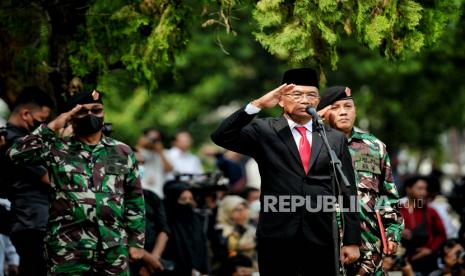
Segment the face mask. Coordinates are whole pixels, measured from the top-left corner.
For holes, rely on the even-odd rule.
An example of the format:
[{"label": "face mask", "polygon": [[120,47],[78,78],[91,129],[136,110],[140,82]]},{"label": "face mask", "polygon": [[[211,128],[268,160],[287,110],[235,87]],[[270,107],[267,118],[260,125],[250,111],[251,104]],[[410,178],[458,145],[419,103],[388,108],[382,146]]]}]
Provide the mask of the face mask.
[{"label": "face mask", "polygon": [[31,131],[32,131],[39,127],[40,125],[44,123],[44,121],[40,121],[33,118],[33,125]]},{"label": "face mask", "polygon": [[138,165],[140,179],[143,179],[144,177],[144,175],[145,169],[143,165]]},{"label": "face mask", "polygon": [[31,125],[30,127],[28,123],[29,128],[30,133],[31,132],[35,130],[37,128],[43,123],[46,121],[40,121],[36,119],[32,116],[32,114],[29,115],[32,117],[32,127]]},{"label": "face mask", "polygon": [[183,203],[185,204],[178,203],[176,206],[176,213],[179,215],[189,215],[193,213],[194,209],[194,208],[193,204],[187,203]]},{"label": "face mask", "polygon": [[81,118],[76,118],[74,119],[75,125],[74,131],[76,135],[84,136],[88,135],[93,134],[101,130],[103,126],[104,118],[102,117],[98,117],[94,115],[87,115]]},{"label": "face mask", "polygon": [[250,211],[254,213],[259,213],[260,211],[260,200],[258,199],[250,203],[249,208]]}]

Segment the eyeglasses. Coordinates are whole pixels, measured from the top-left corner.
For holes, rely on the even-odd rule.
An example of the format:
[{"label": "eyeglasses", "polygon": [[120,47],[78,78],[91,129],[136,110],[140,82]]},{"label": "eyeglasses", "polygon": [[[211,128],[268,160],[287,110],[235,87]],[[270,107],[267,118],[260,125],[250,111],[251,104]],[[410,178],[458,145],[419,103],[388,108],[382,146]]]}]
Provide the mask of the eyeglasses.
[{"label": "eyeglasses", "polygon": [[96,115],[101,115],[103,112],[103,108],[96,108],[88,109],[81,107],[81,109],[75,113],[76,116],[81,117],[86,115],[90,113]]},{"label": "eyeglasses", "polygon": [[296,90],[296,92],[284,94],[284,95],[289,96],[294,100],[296,101],[302,99],[304,96],[311,100],[313,100],[319,98],[319,95],[316,93],[309,93],[297,92]]}]

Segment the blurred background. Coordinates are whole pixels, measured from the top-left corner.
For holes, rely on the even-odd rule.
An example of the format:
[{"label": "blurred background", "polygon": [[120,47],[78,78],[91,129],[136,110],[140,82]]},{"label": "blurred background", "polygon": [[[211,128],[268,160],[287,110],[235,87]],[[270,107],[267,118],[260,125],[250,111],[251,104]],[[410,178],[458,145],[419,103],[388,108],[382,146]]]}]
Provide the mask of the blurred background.
[{"label": "blurred background", "polygon": [[[214,170],[219,163],[219,149],[212,146],[209,135],[221,120],[238,108],[280,85],[283,72],[291,67],[306,66],[316,68],[320,74],[321,90],[330,85],[343,85],[351,88],[358,110],[357,126],[374,134],[387,144],[396,180],[401,193],[403,180],[412,175],[434,176],[436,191],[446,196],[455,212],[450,219],[456,230],[452,237],[457,237],[464,208],[465,142],[465,0],[402,0],[366,1],[214,0],[1,0],[0,5],[0,126],[4,123],[19,92],[26,86],[36,85],[51,95],[57,103],[56,115],[65,111],[65,101],[79,90],[98,89],[104,93],[105,120],[113,126],[112,136],[134,146],[145,129],[152,127],[163,132],[162,139],[167,149],[176,132],[187,131],[192,135],[193,152],[200,156],[204,171]],[[278,108],[261,112],[260,116],[277,115],[282,111]],[[241,158],[229,152],[225,154],[225,159],[236,161]]]},{"label": "blurred background", "polygon": [[42,1],[2,0],[0,6],[0,97],[6,102],[0,105],[2,117],[6,117],[16,95],[26,85],[38,85],[55,97],[59,110],[70,94],[71,81],[75,76],[82,81],[82,89],[97,88],[105,93],[106,121],[113,123],[115,137],[134,144],[142,128],[155,125],[164,131],[168,138],[181,128],[192,132],[196,146],[209,141],[209,134],[214,126],[231,111],[280,84],[282,72],[291,66],[311,66],[320,69],[323,86],[338,84],[349,86],[355,95],[359,111],[358,124],[361,128],[371,131],[387,144],[392,158],[402,172],[427,171],[437,167],[456,177],[465,172],[464,136],[465,116],[464,60],[465,56],[463,1],[367,1],[363,4],[353,1],[249,1],[220,0],[164,1],[160,0],[116,1],[100,0]]}]

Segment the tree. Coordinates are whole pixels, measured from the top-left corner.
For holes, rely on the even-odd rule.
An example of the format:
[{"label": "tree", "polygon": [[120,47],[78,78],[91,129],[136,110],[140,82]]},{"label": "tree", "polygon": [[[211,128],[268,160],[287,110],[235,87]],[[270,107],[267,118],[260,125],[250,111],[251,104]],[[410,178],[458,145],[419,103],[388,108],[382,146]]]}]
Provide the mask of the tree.
[{"label": "tree", "polygon": [[[31,84],[38,84],[54,94],[60,107],[66,99],[66,85],[73,75],[81,76],[87,85],[86,89],[98,87],[104,91],[108,119],[114,122],[117,136],[133,142],[143,126],[156,125],[172,134],[179,128],[190,129],[198,139],[205,139],[214,123],[215,109],[236,100],[236,105],[243,104],[279,84],[282,72],[289,66],[315,65],[321,69],[323,82],[347,84],[363,96],[358,104],[361,113],[371,130],[395,148],[405,145],[427,148],[434,147],[442,130],[451,127],[463,128],[465,119],[459,109],[464,102],[461,83],[463,56],[455,50],[463,48],[463,17],[458,18],[463,6],[463,0],[440,1],[384,0],[355,1],[265,0],[260,1],[210,0],[181,1],[155,0],[57,0],[53,1],[33,0],[6,0],[0,2],[0,80],[2,97],[12,101],[15,88]],[[450,104],[438,107],[437,103],[445,100]],[[456,95],[442,92],[458,89]],[[331,71],[337,64],[340,70]],[[432,114],[425,121],[425,113]],[[411,102],[417,103],[414,110]]]},{"label": "tree", "polygon": [[395,59],[404,57],[412,52],[418,52],[434,44],[443,33],[448,22],[453,21],[460,15],[462,1],[458,0],[450,1],[432,0],[419,2],[411,0],[399,1],[386,0],[382,1],[373,0],[367,1],[345,1],[323,0],[318,1],[306,0],[297,1],[275,0],[261,0],[257,4],[253,13],[259,27],[255,35],[262,45],[273,54],[300,63],[304,61],[309,61],[324,70],[330,66],[335,70],[339,57],[338,50],[342,39],[349,37],[354,37],[360,45],[366,46],[372,50],[376,50],[388,59]]},{"label": "tree", "polygon": [[[6,84],[10,78],[20,83],[35,83],[53,91],[60,108],[67,97],[66,90],[68,81],[75,75],[79,76],[93,87],[98,77],[115,69],[125,69],[132,75],[134,81],[146,85],[152,92],[156,86],[158,76],[171,67],[177,54],[184,48],[188,38],[187,28],[190,18],[190,10],[198,4],[194,1],[177,1],[147,0],[142,1],[110,0],[93,1],[85,0],[27,1],[8,0],[0,2],[0,32],[6,36],[0,61],[4,61],[1,67],[13,72],[3,72],[0,76]],[[201,14],[197,11],[191,14]]]},{"label": "tree", "polygon": [[[159,77],[158,86],[155,93],[149,93],[148,88],[132,81],[129,73],[124,69],[113,70],[98,79],[99,87],[102,91],[107,91],[106,102],[106,109],[111,108],[107,118],[115,125],[115,134],[127,141],[134,141],[144,127],[155,125],[165,132],[166,136],[171,136],[181,128],[190,131],[197,142],[207,141],[212,129],[216,126],[218,119],[218,107],[226,108],[233,102],[233,106],[239,106],[256,97],[280,83],[282,71],[286,69],[286,63],[268,54],[254,38],[252,32],[253,24],[247,23],[234,25],[236,35],[228,34],[224,27],[214,24],[201,26],[212,17],[199,17],[193,20],[189,28],[189,32],[192,37],[185,50],[176,56],[172,74],[166,73]],[[240,18],[242,22],[251,22],[251,6],[247,6],[236,12],[236,16]]]},{"label": "tree", "polygon": [[439,135],[451,128],[465,129],[465,117],[462,109],[465,104],[465,86],[463,82],[465,55],[462,51],[456,51],[464,47],[464,36],[465,18],[463,14],[455,23],[448,26],[445,34],[439,39],[438,44],[418,55],[411,55],[402,60],[387,62],[381,57],[364,48],[358,47],[354,41],[348,41],[341,47],[343,56],[339,65],[339,70],[328,73],[328,83],[332,85],[337,84],[347,85],[351,87],[359,107],[359,118],[367,119],[367,126],[393,149],[398,149],[403,146],[423,150],[431,149],[437,147]]}]

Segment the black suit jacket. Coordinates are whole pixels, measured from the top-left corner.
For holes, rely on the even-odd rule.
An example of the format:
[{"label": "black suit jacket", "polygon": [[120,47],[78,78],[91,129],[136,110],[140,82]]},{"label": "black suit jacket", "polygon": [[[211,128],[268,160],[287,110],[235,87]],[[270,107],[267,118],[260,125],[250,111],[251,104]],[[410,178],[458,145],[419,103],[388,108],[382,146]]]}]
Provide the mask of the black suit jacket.
[{"label": "black suit jacket", "polygon": [[[256,115],[249,115],[242,108],[227,118],[211,136],[212,140],[218,145],[233,151],[248,155],[254,158],[258,164],[261,178],[261,209],[257,231],[257,238],[262,239],[288,239],[303,233],[310,242],[319,245],[332,245],[332,212],[309,212],[303,207],[297,208],[295,212],[264,212],[264,196],[270,195],[275,196],[304,196],[331,195],[335,193],[332,188],[330,173],[330,162],[329,155],[318,132],[314,129],[312,133],[312,148],[309,173],[305,174],[300,158],[297,146],[285,117],[268,118],[253,120]],[[326,132],[331,146],[335,151],[342,163],[344,172],[351,184],[350,188],[342,188],[341,192],[346,204],[350,195],[356,196],[355,178],[350,155],[347,145],[347,140],[341,132],[328,128]],[[344,212],[345,225],[344,236],[344,244],[360,244],[360,229],[359,214],[355,212]],[[313,197],[312,206],[317,202]]]}]

